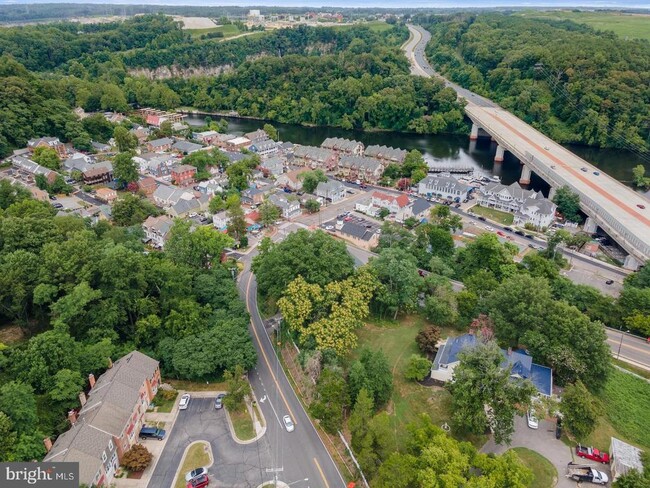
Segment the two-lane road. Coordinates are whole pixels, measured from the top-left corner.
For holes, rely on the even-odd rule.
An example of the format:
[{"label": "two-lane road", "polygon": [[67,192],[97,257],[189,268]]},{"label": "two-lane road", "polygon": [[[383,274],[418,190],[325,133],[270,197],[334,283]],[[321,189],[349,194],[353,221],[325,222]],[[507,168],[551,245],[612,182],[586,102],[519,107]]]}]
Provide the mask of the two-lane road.
[{"label": "two-lane road", "polygon": [[[246,266],[239,278],[239,289],[246,303],[251,317],[250,330],[258,355],[258,365],[250,372],[249,377],[259,405],[267,422],[266,435],[271,446],[272,462],[268,469],[282,469],[278,474],[278,479],[291,484],[295,482],[297,487],[324,488],[339,488],[345,486],[343,478],[297,397],[278,360],[257,307],[257,284],[254,276],[250,269],[251,260],[257,252],[253,251],[240,259]],[[286,431],[282,418],[289,414],[295,424],[295,430],[290,433]],[[269,471],[268,479],[273,479],[274,473]]]}]

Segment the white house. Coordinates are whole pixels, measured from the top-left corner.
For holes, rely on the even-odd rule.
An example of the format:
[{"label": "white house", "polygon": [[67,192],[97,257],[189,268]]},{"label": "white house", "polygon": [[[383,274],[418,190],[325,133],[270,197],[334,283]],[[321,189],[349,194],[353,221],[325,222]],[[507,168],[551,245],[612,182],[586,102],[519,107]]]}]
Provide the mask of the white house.
[{"label": "white house", "polygon": [[536,199],[528,198],[522,205],[519,210],[515,215],[514,220],[514,225],[524,225],[528,223],[540,228],[549,227],[554,222],[557,205],[550,200],[543,198]]},{"label": "white house", "polygon": [[298,216],[301,214],[300,203],[298,199],[290,200],[281,193],[277,193],[269,196],[268,200],[274,205],[280,208],[282,215],[285,219],[290,219]]},{"label": "white house", "polygon": [[407,218],[411,216],[411,211],[409,197],[405,194],[395,195],[383,193],[383,192],[376,191],[371,194],[371,198],[366,212],[370,215],[378,215],[381,208],[386,208],[394,217],[397,222],[402,222]]},{"label": "white house", "polygon": [[215,228],[221,231],[225,231],[230,221],[226,211],[224,210],[213,215],[213,224]]},{"label": "white house", "polygon": [[433,175],[429,175],[418,183],[418,194],[426,198],[432,198],[436,197],[451,200],[461,200],[466,199],[472,187],[460,182],[451,176]]},{"label": "white house", "polygon": [[150,216],[143,222],[142,226],[145,236],[152,246],[161,249],[163,249],[168,236],[169,231],[173,224],[173,220],[169,217],[165,215],[157,217]]},{"label": "white house", "polygon": [[555,217],[556,205],[552,202],[544,197],[542,193],[524,189],[516,182],[508,186],[497,183],[489,184],[482,189],[478,195],[477,202],[481,206],[493,208],[515,214],[514,225],[522,225],[529,223],[538,227],[549,227],[553,222]]},{"label": "white house", "polygon": [[329,199],[331,202],[335,202],[345,198],[346,194],[346,187],[339,181],[333,180],[329,180],[326,182],[319,182],[316,188],[315,193],[316,195],[325,199],[325,200]]}]

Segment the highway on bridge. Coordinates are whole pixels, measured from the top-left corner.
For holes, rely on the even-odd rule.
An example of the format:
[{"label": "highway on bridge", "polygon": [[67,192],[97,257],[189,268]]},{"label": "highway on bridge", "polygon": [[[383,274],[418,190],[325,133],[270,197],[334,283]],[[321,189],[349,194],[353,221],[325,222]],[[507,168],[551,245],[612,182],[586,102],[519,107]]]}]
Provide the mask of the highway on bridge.
[{"label": "highway on bridge", "polygon": [[433,76],[441,78],[447,86],[452,88],[467,101],[465,112],[472,121],[490,134],[504,149],[513,153],[521,162],[555,188],[567,185],[580,195],[582,209],[602,228],[641,264],[650,258],[650,203],[645,197],[600,171],[588,162],[580,158],[493,102],[442,78],[429,64],[424,55],[424,48],[432,36],[421,27],[409,25],[411,37],[403,47],[412,64],[412,73],[423,76]]}]

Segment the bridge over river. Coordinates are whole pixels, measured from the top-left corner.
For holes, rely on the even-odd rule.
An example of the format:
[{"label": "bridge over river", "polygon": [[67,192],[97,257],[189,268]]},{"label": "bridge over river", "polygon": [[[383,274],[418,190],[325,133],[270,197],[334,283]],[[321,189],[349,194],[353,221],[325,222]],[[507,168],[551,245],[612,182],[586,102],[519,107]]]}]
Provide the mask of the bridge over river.
[{"label": "bridge over river", "polygon": [[429,64],[424,55],[424,49],[431,37],[429,32],[418,26],[408,25],[412,37],[403,47],[412,65],[412,73],[422,76],[438,76],[461,97],[466,100],[465,113],[473,123],[470,139],[474,140],[479,137],[479,130],[483,130],[498,143],[494,162],[502,162],[505,150],[511,152],[522,164],[521,184],[529,184],[531,172],[535,172],[551,186],[551,197],[557,187],[567,186],[580,196],[581,208],[588,218],[585,224],[585,231],[594,232],[599,226],[629,254],[624,263],[626,268],[635,269],[650,258],[650,202],[643,196],[609,176],[598,171],[595,167],[488,99],[461,87],[441,77]]}]

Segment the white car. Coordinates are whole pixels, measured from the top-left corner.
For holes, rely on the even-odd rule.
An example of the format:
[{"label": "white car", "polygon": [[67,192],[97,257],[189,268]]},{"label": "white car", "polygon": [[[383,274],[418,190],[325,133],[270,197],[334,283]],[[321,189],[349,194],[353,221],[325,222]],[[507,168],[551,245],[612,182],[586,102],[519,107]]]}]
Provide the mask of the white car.
[{"label": "white car", "polygon": [[193,470],[187,473],[186,472],[185,478],[186,482],[188,482],[203,475],[207,475],[208,471],[205,467],[201,467]]},{"label": "white car", "polygon": [[182,395],[179,404],[179,410],[184,410],[188,408],[190,401],[191,397],[188,393]]},{"label": "white car", "polygon": [[285,415],[283,418],[283,421],[287,432],[293,432],[295,428],[295,427],[290,416],[289,415]]},{"label": "white car", "polygon": [[535,417],[534,413],[530,410],[528,410],[527,415],[527,423],[529,428],[534,429],[538,429],[539,425],[538,419]]},{"label": "white car", "polygon": [[491,232],[494,231],[494,228],[488,225],[486,225],[485,224],[484,229]]}]

